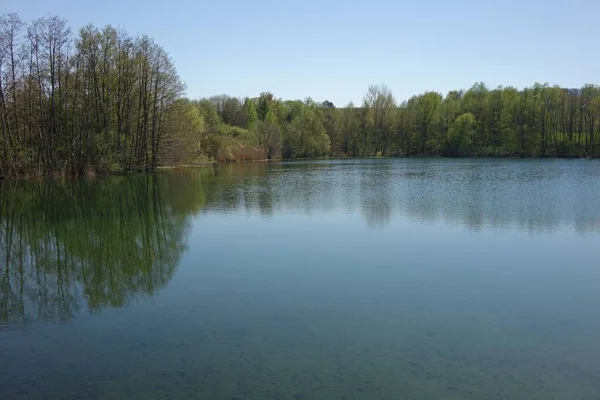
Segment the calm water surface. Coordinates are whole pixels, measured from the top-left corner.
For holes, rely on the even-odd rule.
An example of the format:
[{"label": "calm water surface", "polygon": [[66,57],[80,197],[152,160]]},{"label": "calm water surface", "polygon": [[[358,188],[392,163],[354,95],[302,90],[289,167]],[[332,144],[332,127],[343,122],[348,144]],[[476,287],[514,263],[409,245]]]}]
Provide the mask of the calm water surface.
[{"label": "calm water surface", "polygon": [[433,160],[376,159],[239,165],[168,171],[149,176],[116,177],[65,183],[3,183],[0,188],[0,399],[172,399],[600,399],[600,161]]}]

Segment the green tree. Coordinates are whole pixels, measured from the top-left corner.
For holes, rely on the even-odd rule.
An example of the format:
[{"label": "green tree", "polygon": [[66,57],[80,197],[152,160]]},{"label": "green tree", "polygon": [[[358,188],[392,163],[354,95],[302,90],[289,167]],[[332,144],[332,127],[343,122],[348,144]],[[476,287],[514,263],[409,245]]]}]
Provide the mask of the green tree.
[{"label": "green tree", "polygon": [[473,114],[469,113],[464,113],[456,118],[454,122],[451,125],[448,131],[446,149],[445,154],[451,156],[468,156],[473,154],[472,147],[474,138],[477,133],[477,122]]},{"label": "green tree", "polygon": [[244,111],[246,122],[246,129],[251,131],[255,131],[257,127],[258,116],[255,105],[253,100],[247,97],[244,102]]},{"label": "green tree", "polygon": [[259,129],[259,146],[265,147],[267,158],[270,159],[281,157],[281,133],[277,118],[275,114],[271,108],[269,108],[265,116],[265,120],[260,122]]},{"label": "green tree", "polygon": [[199,109],[186,99],[180,99],[173,105],[165,116],[165,136],[163,140],[163,144],[160,149],[159,157],[162,165],[177,165],[193,163],[199,160],[202,156],[210,153],[208,140],[204,118],[201,114]]},{"label": "green tree", "polygon": [[387,152],[391,137],[396,107],[395,100],[391,91],[386,85],[371,85],[363,100],[367,119],[364,125],[370,125],[369,129],[374,142],[374,152],[380,152],[385,155]]}]

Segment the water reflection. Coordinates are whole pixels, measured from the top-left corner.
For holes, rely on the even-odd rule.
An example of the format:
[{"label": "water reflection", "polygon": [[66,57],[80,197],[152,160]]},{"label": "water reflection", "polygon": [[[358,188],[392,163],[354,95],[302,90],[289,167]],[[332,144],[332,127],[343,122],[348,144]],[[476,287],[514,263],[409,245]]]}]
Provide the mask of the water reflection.
[{"label": "water reflection", "polygon": [[[0,364],[0,398],[209,398],[213,399],[256,398],[396,398],[398,393],[417,398],[517,398],[599,398],[598,304],[600,187],[597,162],[385,159],[230,165],[59,184],[11,183],[0,186],[0,354],[8,361]],[[71,321],[67,324],[34,324],[36,320]]]},{"label": "water reflection", "polygon": [[13,183],[3,185],[0,200],[0,325],[26,325],[36,320],[56,321],[72,319],[83,308],[94,311],[109,307],[121,307],[136,295],[154,295],[170,280],[186,247],[186,239],[190,225],[190,216],[201,208],[204,202],[204,195],[198,182],[201,177],[197,172],[173,172],[148,176],[119,177],[83,182],[53,183]]},{"label": "water reflection", "polygon": [[430,223],[458,224],[477,231],[484,229],[516,229],[536,234],[570,228],[582,234],[600,231],[600,163],[596,161],[534,160],[387,160],[332,160],[316,162],[297,162],[278,164],[248,164],[219,166],[215,171],[216,182],[207,191],[207,210],[222,213],[243,211],[268,216],[278,213],[316,214],[336,211],[352,213],[359,211],[368,227],[383,228],[395,217]]},{"label": "water reflection", "polygon": [[378,168],[368,168],[360,172],[360,182],[359,182],[362,213],[369,227],[382,227],[388,224],[392,216],[392,164],[383,164]]},{"label": "water reflection", "polygon": [[439,223],[464,226],[472,230],[495,229],[516,229],[538,234],[571,228],[581,234],[600,232],[600,177],[597,162],[552,161],[426,160],[330,160],[321,162],[256,163],[167,171],[148,176],[125,176],[76,182],[4,183],[0,190],[0,325],[28,324],[37,320],[69,320],[82,310],[95,311],[108,307],[121,307],[138,295],[153,296],[170,281],[185,250],[192,219],[200,213],[226,214],[243,213],[269,218],[281,215],[314,216],[336,213],[342,216],[361,216],[369,228],[382,229],[398,218],[420,223]]}]

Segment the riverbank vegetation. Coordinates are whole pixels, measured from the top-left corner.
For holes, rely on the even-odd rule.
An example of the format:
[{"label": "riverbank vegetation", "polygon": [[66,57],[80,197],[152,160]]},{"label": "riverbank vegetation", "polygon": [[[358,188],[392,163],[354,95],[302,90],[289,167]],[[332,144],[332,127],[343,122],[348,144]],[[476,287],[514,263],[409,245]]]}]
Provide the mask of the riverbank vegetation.
[{"label": "riverbank vegetation", "polygon": [[417,95],[400,103],[385,85],[370,86],[360,105],[349,103],[340,107],[328,101],[278,99],[271,93],[265,92],[256,97],[242,99],[224,95],[195,100],[184,98],[185,87],[166,51],[147,36],[134,36],[110,26],[99,29],[89,24],[74,34],[63,18],[45,17],[27,24],[14,14],[0,16],[0,178],[34,175],[78,175],[154,169],[161,165],[192,164],[203,161],[227,162],[264,159],[340,156],[462,156],[537,157],[594,157],[600,155],[600,86],[588,85],[577,89],[537,84],[525,89],[502,87],[491,89],[479,82],[467,90],[452,91],[444,95],[433,91]]}]

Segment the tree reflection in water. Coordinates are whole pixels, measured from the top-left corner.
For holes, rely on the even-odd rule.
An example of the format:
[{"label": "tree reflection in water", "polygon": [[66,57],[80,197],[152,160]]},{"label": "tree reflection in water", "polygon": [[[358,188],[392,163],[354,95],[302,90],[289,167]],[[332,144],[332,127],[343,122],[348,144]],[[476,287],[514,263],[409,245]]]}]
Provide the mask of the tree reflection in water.
[{"label": "tree reflection in water", "polygon": [[185,249],[191,216],[203,207],[205,195],[199,182],[211,169],[174,171],[144,176],[126,176],[84,181],[30,183],[26,182],[4,184],[0,193],[0,313],[0,325],[29,324],[36,320],[56,321],[72,319],[83,307],[93,312],[108,307],[121,307],[137,295],[153,296],[170,280]]}]

